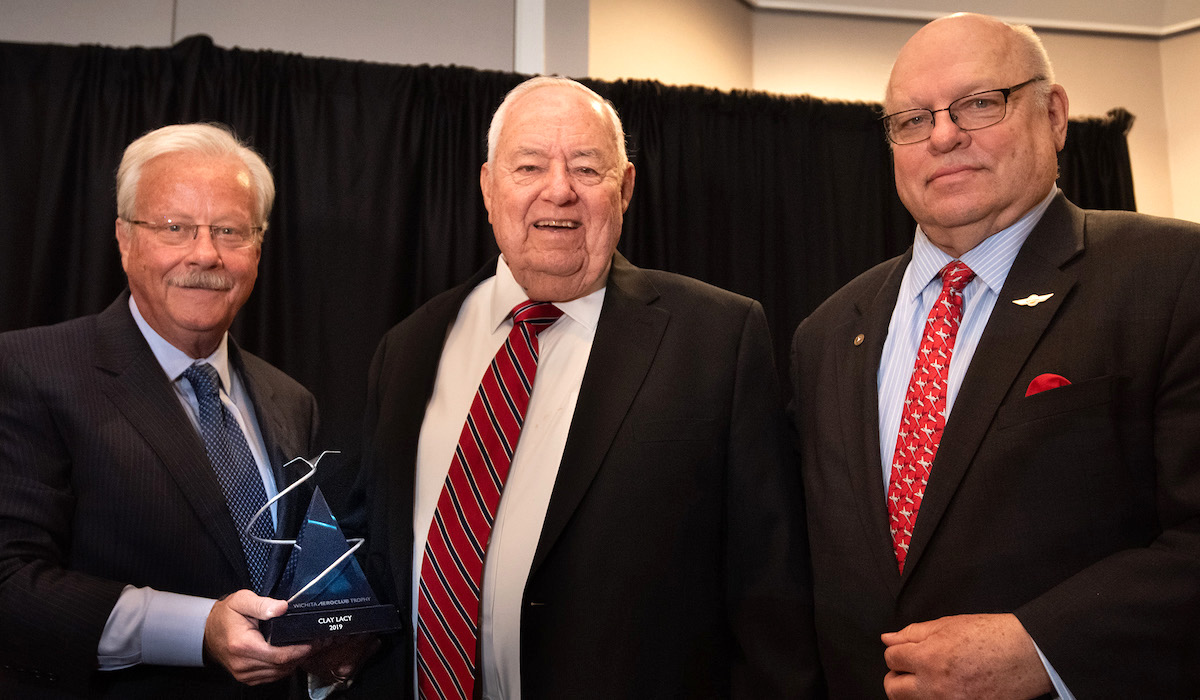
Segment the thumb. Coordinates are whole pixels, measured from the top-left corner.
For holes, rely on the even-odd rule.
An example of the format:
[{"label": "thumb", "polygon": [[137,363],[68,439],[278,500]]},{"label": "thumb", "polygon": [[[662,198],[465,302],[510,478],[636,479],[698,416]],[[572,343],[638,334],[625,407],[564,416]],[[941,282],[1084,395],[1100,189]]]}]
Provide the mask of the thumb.
[{"label": "thumb", "polygon": [[284,601],[258,595],[249,590],[240,590],[229,596],[227,602],[231,610],[250,618],[258,620],[264,620],[273,618],[283,614],[287,610],[288,604]]},{"label": "thumb", "polygon": [[898,644],[918,642],[922,640],[928,636],[927,623],[920,622],[908,625],[900,630],[895,632],[882,633],[881,640],[886,646],[893,646]]}]

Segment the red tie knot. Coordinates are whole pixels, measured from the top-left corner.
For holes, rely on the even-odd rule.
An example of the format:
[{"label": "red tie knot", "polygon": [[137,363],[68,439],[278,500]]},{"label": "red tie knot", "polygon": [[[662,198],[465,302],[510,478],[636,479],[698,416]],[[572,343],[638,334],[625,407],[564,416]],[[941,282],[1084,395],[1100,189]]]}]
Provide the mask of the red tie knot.
[{"label": "red tie knot", "polygon": [[973,278],[976,274],[965,264],[959,260],[955,260],[944,266],[940,272],[942,279],[944,291],[960,294],[964,288]]},{"label": "red tie knot", "polygon": [[563,314],[562,310],[558,308],[549,302],[535,302],[526,300],[514,307],[512,313],[514,325],[527,324],[531,332],[535,334],[549,326]]}]

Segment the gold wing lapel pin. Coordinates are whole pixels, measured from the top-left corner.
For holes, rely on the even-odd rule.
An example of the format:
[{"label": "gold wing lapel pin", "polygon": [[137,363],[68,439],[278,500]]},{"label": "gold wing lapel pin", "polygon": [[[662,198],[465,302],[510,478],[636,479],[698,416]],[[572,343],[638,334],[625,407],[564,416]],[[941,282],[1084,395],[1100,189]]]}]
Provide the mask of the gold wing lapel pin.
[{"label": "gold wing lapel pin", "polygon": [[1032,294],[1025,298],[1012,300],[1012,303],[1022,306],[1033,307],[1051,298],[1055,293],[1048,293],[1046,294]]}]

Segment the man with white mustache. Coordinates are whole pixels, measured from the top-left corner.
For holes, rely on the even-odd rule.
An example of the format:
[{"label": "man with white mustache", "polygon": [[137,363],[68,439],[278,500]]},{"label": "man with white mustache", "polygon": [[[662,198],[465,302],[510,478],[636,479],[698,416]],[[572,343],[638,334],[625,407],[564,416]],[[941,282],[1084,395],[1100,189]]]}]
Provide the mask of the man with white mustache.
[{"label": "man with white mustache", "polygon": [[[637,268],[615,250],[635,180],[616,109],[584,85],[563,78],[537,77],[520,84],[502,102],[492,121],[480,186],[501,255],[470,281],[431,300],[384,336],[369,377],[364,475],[370,484],[369,574],[412,626],[390,641],[389,654],[363,671],[357,686],[365,697],[650,698],[809,697],[814,661],[796,469],[787,455],[784,422],[764,312],[757,302],[675,274]],[[459,571],[425,552],[442,540],[441,525],[462,517],[441,506],[457,500],[464,514],[477,505],[445,487],[472,437],[463,420],[474,415],[484,373],[528,301],[547,302],[555,319],[537,334],[537,373],[490,532],[475,532],[480,550],[454,552],[482,579],[460,581],[461,591],[478,590],[434,611],[430,603]],[[482,436],[487,419],[466,424]],[[446,629],[454,627],[466,635],[448,639]]]},{"label": "man with white mustache", "polygon": [[[285,548],[261,549],[257,559],[244,536],[245,490],[268,498],[297,477],[280,471],[289,459],[312,454],[317,415],[315,400],[304,387],[234,343],[227,330],[252,290],[275,187],[264,160],[218,124],[188,124],[163,127],[140,137],[127,148],[118,171],[116,236],[129,288],[105,312],[60,324],[0,334],[0,655],[0,695],[7,697],[286,698],[293,684],[285,680],[314,649],[309,645],[270,647],[258,631],[257,621],[282,614],[286,603],[267,597],[283,568]],[[243,481],[228,480],[203,433],[202,401],[215,408],[224,426],[237,423]],[[305,504],[283,500],[270,511],[268,531],[295,532]]]}]

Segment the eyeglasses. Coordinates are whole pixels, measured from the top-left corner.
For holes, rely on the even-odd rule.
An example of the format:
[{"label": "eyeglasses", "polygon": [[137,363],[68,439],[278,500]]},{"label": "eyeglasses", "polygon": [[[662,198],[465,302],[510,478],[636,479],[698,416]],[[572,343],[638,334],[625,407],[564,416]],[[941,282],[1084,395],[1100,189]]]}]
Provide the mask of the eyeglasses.
[{"label": "eyeglasses", "polygon": [[214,245],[226,249],[236,249],[248,247],[260,241],[264,227],[226,226],[177,222],[165,217],[160,222],[152,222],[128,219],[128,223],[152,230],[160,242],[169,246],[183,246],[195,240],[201,227],[207,228]]},{"label": "eyeglasses", "polygon": [[1008,88],[985,91],[965,96],[954,101],[948,107],[938,110],[912,109],[881,116],[888,139],[895,145],[907,145],[921,142],[931,138],[935,124],[935,114],[946,111],[951,119],[961,130],[970,131],[981,129],[997,124],[1004,119],[1009,96],[1014,92],[1028,85],[1046,79],[1039,76]]}]

